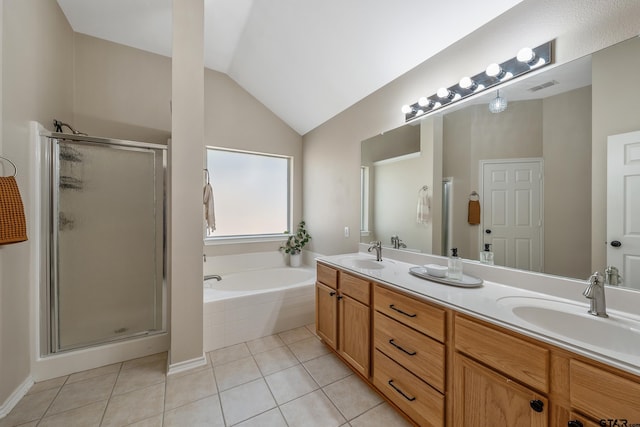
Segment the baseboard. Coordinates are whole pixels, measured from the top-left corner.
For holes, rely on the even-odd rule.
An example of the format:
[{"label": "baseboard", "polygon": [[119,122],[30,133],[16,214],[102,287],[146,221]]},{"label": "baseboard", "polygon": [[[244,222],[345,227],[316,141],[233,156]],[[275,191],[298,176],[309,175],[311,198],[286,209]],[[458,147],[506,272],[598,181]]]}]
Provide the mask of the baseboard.
[{"label": "baseboard", "polygon": [[7,399],[0,407],[0,419],[4,418],[4,417],[10,413],[10,412],[26,394],[29,390],[34,384],[33,378],[29,375],[18,388],[16,388],[13,392]]},{"label": "baseboard", "polygon": [[167,375],[170,375],[179,373],[206,365],[208,362],[204,353],[201,357],[173,364],[169,364],[167,370]]}]

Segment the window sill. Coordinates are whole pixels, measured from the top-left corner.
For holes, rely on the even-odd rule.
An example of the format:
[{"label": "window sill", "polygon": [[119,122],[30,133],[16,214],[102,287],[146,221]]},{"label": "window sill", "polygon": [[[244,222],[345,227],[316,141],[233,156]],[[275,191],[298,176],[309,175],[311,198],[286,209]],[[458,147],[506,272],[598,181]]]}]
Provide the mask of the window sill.
[{"label": "window sill", "polygon": [[228,237],[206,238],[204,240],[204,246],[213,246],[233,244],[258,243],[273,242],[280,242],[284,243],[288,236],[288,234],[276,234],[278,235],[248,236],[234,236]]}]

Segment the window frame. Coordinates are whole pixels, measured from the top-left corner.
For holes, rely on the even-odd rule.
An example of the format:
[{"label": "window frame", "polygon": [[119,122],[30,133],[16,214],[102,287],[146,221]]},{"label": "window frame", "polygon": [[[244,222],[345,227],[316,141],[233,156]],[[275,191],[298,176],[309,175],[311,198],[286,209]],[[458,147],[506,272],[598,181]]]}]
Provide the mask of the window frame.
[{"label": "window frame", "polygon": [[[293,196],[294,156],[249,150],[216,146],[206,145],[204,158],[205,162],[205,170],[208,170],[208,156],[209,150],[230,152],[243,154],[256,155],[267,157],[278,158],[287,160],[287,217],[286,222],[288,231],[292,229],[293,213]],[[286,232],[278,233],[252,234],[240,235],[214,236],[207,236],[206,221],[203,220],[203,238],[205,245],[218,245],[244,243],[257,243],[277,241],[281,241],[291,234]]]}]

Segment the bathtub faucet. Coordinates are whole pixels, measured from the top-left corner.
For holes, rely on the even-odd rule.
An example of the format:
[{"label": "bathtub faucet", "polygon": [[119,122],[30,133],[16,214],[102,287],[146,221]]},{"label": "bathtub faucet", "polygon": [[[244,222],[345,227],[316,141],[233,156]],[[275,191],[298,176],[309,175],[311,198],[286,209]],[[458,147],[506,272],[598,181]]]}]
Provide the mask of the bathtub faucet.
[{"label": "bathtub faucet", "polygon": [[218,281],[221,281],[222,279],[223,278],[219,275],[214,274],[212,275],[206,275],[204,276],[204,280],[215,279]]}]

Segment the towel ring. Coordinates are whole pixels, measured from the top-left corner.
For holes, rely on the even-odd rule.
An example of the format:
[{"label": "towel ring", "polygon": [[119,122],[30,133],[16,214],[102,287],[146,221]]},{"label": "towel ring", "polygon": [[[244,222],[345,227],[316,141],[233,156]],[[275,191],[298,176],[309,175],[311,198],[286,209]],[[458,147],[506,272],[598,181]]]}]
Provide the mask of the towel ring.
[{"label": "towel ring", "polygon": [[14,173],[10,176],[15,177],[17,174],[17,166],[9,159],[5,157],[1,156],[0,155],[0,159],[4,160],[11,164],[12,165],[14,169]]}]

